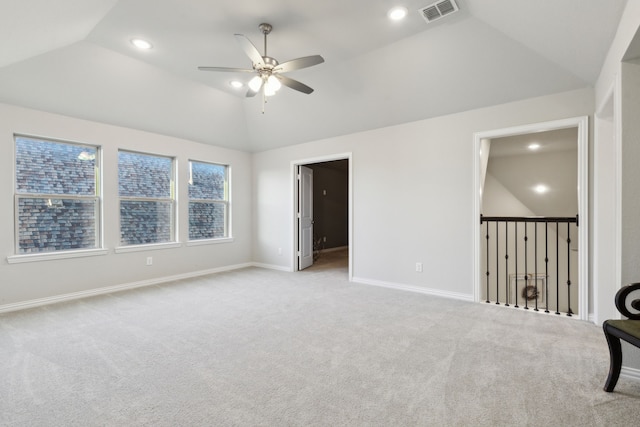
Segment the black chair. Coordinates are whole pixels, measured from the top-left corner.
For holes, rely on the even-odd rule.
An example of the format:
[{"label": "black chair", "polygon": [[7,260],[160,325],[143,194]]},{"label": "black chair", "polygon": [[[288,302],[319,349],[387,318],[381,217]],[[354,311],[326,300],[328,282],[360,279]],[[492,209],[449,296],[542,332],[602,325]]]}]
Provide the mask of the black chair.
[{"label": "black chair", "polygon": [[610,370],[604,388],[605,392],[612,392],[616,385],[621,371],[622,363],[621,339],[639,348],[640,348],[640,291],[640,283],[635,283],[622,287],[617,293],[615,299],[615,304],[619,312],[629,319],[619,320],[606,320],[603,325],[603,329],[608,343],[610,355]]}]

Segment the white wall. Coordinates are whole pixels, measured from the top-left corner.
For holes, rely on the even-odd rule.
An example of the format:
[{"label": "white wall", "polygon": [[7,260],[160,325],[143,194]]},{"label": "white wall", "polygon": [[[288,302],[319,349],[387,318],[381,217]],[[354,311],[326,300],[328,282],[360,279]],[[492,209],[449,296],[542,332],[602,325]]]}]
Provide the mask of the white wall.
[{"label": "white wall", "polygon": [[[594,111],[593,90],[583,89],[384,128],[258,153],[253,158],[254,204],[256,208],[254,261],[292,269],[293,255],[292,161],[347,152],[352,152],[353,182],[353,275],[356,280],[408,286],[438,291],[471,299],[473,294],[473,193],[473,133],[590,114]],[[424,262],[424,273],[415,272],[415,262]],[[279,256],[277,250],[283,247],[283,255]]]},{"label": "white wall", "polygon": [[[640,27],[640,1],[628,1],[613,42],[608,53],[595,88],[596,104],[601,110],[606,110],[605,116],[598,121],[598,140],[595,145],[599,157],[594,157],[595,182],[593,186],[599,190],[595,199],[599,199],[596,212],[600,213],[593,221],[595,244],[600,252],[604,253],[613,246],[616,254],[621,254],[614,260],[617,265],[611,266],[611,255],[594,258],[594,287],[598,298],[594,309],[599,323],[609,318],[618,317],[613,297],[623,283],[639,280],[637,267],[640,256],[640,246],[636,242],[639,234],[637,208],[638,199],[631,199],[640,177],[640,170],[636,167],[640,157],[637,147],[638,133],[638,89],[637,70],[631,67],[626,70],[628,81],[623,83],[623,58]],[[640,369],[640,356],[636,350],[624,345],[623,364]],[[612,229],[616,230],[615,243],[605,235]],[[614,202],[613,206],[604,204],[607,200]],[[626,91],[635,87],[635,93]],[[611,219],[617,222],[612,227]],[[613,105],[608,107],[610,101]]]},{"label": "white wall", "polygon": [[532,216],[536,215],[514,195],[499,181],[489,171],[486,175],[482,198],[483,214],[486,216],[512,216],[517,217]]},{"label": "white wall", "polygon": [[[159,135],[0,104],[0,198],[3,202],[0,211],[0,308],[31,300],[44,299],[58,295],[89,291],[103,287],[126,284],[243,264],[251,261],[251,154]],[[109,254],[99,256],[14,264],[7,264],[7,256],[14,255],[14,210],[12,201],[14,197],[14,133],[18,133],[87,143],[101,146],[104,152],[103,171],[104,205],[104,242]],[[117,152],[119,148],[176,157],[178,166],[178,197],[185,201],[188,187],[187,178],[189,159],[222,163],[231,165],[233,242],[201,246],[186,246],[188,209],[187,203],[179,203],[178,221],[179,241],[184,244],[178,248],[117,254],[112,250],[119,245],[119,226]],[[145,266],[146,256],[153,256],[153,266]]]}]

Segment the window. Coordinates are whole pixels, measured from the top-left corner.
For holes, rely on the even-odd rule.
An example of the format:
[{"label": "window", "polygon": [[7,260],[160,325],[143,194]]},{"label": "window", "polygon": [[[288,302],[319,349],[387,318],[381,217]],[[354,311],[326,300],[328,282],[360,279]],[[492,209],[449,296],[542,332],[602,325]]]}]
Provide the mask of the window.
[{"label": "window", "polygon": [[229,205],[228,186],[228,166],[217,164],[189,161],[189,240],[198,240],[224,238],[229,237],[228,216]]},{"label": "window", "polygon": [[15,135],[16,157],[15,206],[16,234],[16,254],[26,254],[88,249],[96,249],[101,245],[99,233],[100,192],[98,179],[99,155],[99,147]]},{"label": "window", "polygon": [[122,246],[164,243],[175,241],[174,220],[175,215],[174,176],[174,162],[173,158],[123,151],[119,151],[118,165],[119,179],[120,213],[120,242]]}]

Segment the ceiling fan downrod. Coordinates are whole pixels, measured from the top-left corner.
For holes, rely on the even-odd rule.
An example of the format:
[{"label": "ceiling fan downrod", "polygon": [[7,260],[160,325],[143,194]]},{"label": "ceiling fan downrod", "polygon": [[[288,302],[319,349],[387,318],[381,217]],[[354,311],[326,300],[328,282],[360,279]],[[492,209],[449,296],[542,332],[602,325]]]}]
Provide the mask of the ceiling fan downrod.
[{"label": "ceiling fan downrod", "polygon": [[267,35],[271,32],[273,28],[271,24],[265,23],[260,23],[259,28],[262,32],[264,35],[264,57],[267,57]]}]

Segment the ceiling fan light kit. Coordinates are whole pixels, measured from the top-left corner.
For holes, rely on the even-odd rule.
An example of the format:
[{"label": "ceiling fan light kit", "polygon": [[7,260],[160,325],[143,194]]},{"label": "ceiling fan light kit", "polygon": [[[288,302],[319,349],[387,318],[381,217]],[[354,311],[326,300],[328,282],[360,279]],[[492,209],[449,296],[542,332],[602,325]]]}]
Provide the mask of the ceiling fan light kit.
[{"label": "ceiling fan light kit", "polygon": [[249,89],[246,96],[251,97],[255,96],[258,92],[262,92],[263,98],[263,114],[266,97],[272,96],[284,85],[290,88],[303,93],[308,94],[314,92],[312,88],[298,81],[285,76],[281,74],[287,72],[314,66],[324,62],[323,56],[317,55],[303,57],[280,63],[274,58],[268,56],[267,51],[267,37],[273,28],[271,24],[263,23],[258,26],[264,36],[264,55],[261,55],[259,51],[247,37],[241,34],[235,34],[236,39],[252,63],[252,69],[220,67],[198,67],[198,69],[203,71],[232,72],[247,72],[256,74],[248,83]]}]

